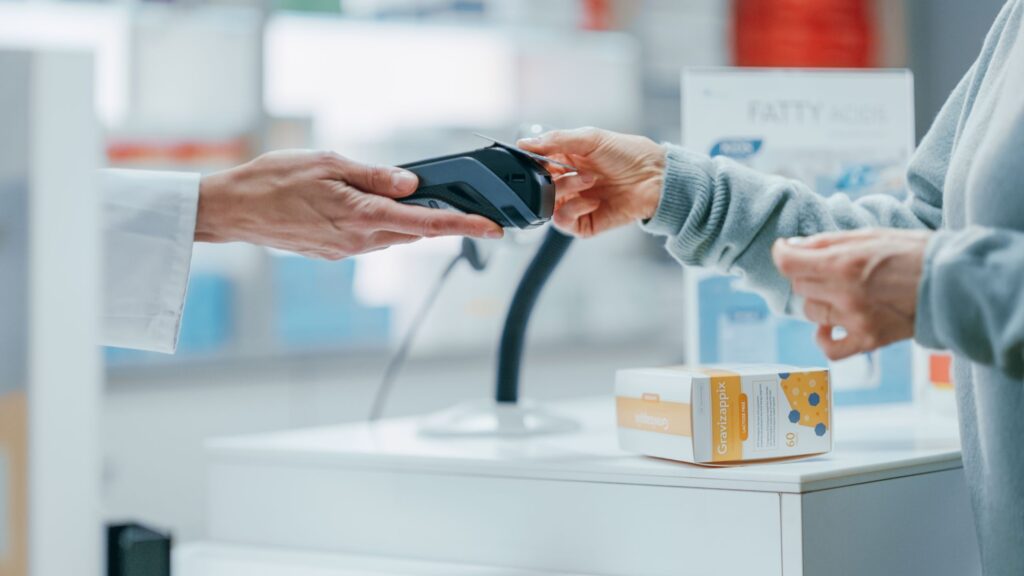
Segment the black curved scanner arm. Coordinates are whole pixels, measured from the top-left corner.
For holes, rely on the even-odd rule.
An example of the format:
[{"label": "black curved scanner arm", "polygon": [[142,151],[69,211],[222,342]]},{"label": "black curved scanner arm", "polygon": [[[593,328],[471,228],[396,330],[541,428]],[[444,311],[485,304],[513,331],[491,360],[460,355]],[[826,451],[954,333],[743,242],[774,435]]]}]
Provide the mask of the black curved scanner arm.
[{"label": "black curved scanner arm", "polygon": [[500,403],[517,403],[519,398],[519,381],[525,337],[533,308],[544,286],[572,243],[572,238],[552,227],[548,230],[540,247],[527,268],[516,290],[505,321],[499,351],[496,392],[496,400]]}]

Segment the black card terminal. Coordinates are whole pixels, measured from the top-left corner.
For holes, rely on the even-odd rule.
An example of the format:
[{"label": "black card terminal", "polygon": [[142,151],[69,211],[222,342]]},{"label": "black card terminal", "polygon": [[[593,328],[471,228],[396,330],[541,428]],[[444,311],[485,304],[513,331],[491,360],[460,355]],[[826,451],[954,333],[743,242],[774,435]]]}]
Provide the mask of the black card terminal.
[{"label": "black card terminal", "polygon": [[537,227],[550,219],[554,208],[555,188],[551,175],[542,164],[527,154],[514,148],[496,143],[491,146],[467,152],[410,163],[400,166],[418,175],[420,185],[413,194],[400,200],[404,203],[481,215],[506,228],[528,229]]}]

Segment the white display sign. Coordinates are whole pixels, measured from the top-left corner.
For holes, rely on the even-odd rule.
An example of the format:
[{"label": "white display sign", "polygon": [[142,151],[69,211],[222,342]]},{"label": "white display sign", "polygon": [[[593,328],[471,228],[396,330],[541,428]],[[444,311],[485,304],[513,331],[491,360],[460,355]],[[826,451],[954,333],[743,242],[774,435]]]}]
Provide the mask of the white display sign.
[{"label": "white display sign", "polygon": [[689,148],[714,155],[726,155],[759,170],[802,180],[822,195],[841,192],[854,196],[878,192],[903,194],[906,165],[914,149],[913,78],[907,70],[862,71],[716,68],[685,70],[683,77],[683,144]]},{"label": "white display sign", "polygon": [[[799,180],[821,195],[844,194],[852,198],[881,193],[901,197],[906,194],[905,171],[914,148],[913,78],[907,70],[828,70],[702,68],[684,70],[682,84],[683,145],[696,152],[728,157],[760,171]],[[688,270],[687,279],[690,308],[688,334],[688,357],[691,362],[778,362],[805,366],[825,364],[827,360],[814,343],[814,325],[772,314],[761,297],[744,290],[737,279]],[[830,365],[838,404],[907,401],[911,399],[911,351],[907,342]]]}]

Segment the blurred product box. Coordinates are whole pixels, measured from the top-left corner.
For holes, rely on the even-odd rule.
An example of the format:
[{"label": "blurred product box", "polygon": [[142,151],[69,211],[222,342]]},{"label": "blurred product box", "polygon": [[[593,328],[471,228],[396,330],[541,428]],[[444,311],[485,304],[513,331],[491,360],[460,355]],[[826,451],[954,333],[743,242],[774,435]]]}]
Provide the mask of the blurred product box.
[{"label": "blurred product box", "polygon": [[314,13],[324,13],[328,14],[341,12],[342,6],[340,0],[274,0],[271,7],[275,10]]},{"label": "blurred product box", "polygon": [[[683,71],[683,144],[694,151],[728,157],[760,171],[799,180],[824,197],[842,193],[854,199],[871,194],[889,194],[899,197],[906,195],[905,170],[914,147],[913,79],[906,70],[820,70],[704,68]],[[742,279],[699,270],[686,269],[688,361],[695,363],[756,362],[830,366],[836,404],[867,404],[911,401],[913,361],[911,344],[906,341],[838,362],[829,362],[814,341],[815,325],[772,313],[764,299],[745,288]]]},{"label": "blurred product box", "polygon": [[235,328],[233,282],[228,278],[218,274],[202,273],[192,275],[189,284],[189,290],[183,315],[179,340],[178,352],[183,354],[196,353],[212,353],[222,350],[232,341]]},{"label": "blurred product box", "polygon": [[106,349],[106,358],[108,365],[137,364],[155,362],[172,362],[178,359],[199,356],[210,356],[224,351],[233,341],[235,336],[234,293],[234,283],[226,276],[210,273],[193,273],[190,278],[182,317],[176,356],[112,347]]},{"label": "blurred product box", "polygon": [[354,289],[357,260],[352,258],[335,262],[308,259],[292,256],[275,256],[272,263],[272,273],[274,292],[274,330],[277,342],[288,348],[324,349],[341,346],[362,348],[383,347],[389,343],[392,311],[387,307],[365,306],[357,300]]},{"label": "blurred product box", "polygon": [[629,451],[662,458],[709,465],[726,465],[828,453],[832,448],[831,389],[828,370],[821,368],[798,368],[790,366],[726,364],[714,367],[672,367],[620,370],[616,377],[616,406],[620,447]]}]

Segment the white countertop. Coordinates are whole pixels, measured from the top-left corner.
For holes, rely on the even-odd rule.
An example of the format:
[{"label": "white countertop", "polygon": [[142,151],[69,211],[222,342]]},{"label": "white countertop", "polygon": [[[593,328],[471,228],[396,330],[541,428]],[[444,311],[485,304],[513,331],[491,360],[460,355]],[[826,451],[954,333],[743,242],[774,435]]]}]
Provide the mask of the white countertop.
[{"label": "white countertop", "polygon": [[[350,554],[335,554],[272,548],[201,542],[176,547],[173,567],[175,576],[365,576],[369,575],[386,576],[555,576],[551,573],[513,569],[389,558]],[[559,576],[574,576],[564,573]]]},{"label": "white countertop", "polygon": [[472,438],[449,439],[425,438],[417,433],[417,418],[384,420],[373,425],[362,423],[214,440],[207,445],[212,462],[274,463],[306,467],[337,467],[444,474],[475,475],[800,493],[858,483],[962,467],[955,420],[927,418],[910,405],[836,409],[834,415],[835,448],[831,454],[797,461],[767,463],[724,468],[711,468],[633,455],[619,450],[615,433],[614,402],[609,397],[556,402],[549,407],[582,423],[580,432],[520,439]]}]

